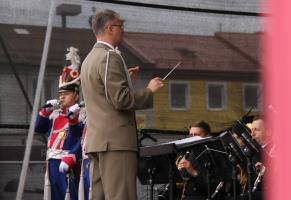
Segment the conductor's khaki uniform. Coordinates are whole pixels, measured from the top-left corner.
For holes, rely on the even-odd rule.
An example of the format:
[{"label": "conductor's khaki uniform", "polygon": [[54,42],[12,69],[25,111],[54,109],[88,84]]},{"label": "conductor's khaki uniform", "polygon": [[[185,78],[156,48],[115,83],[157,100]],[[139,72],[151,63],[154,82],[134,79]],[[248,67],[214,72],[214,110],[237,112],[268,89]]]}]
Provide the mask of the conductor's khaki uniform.
[{"label": "conductor's khaki uniform", "polygon": [[135,114],[134,110],[152,107],[153,101],[153,93],[147,88],[140,91],[134,91],[123,59],[119,51],[115,49],[109,44],[102,42],[97,42],[82,64],[81,71],[81,80],[82,90],[86,107],[87,117],[87,134],[85,142],[85,152],[88,153],[90,160],[90,181],[91,185],[90,200],[137,200],[136,187],[137,161],[137,151],[138,153]]}]

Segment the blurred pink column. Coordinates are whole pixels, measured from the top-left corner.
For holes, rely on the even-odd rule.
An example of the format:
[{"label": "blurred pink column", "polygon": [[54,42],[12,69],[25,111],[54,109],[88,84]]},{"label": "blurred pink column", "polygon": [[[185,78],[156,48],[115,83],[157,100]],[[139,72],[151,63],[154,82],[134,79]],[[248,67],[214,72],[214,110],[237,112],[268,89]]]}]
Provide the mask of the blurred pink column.
[{"label": "blurred pink column", "polygon": [[[266,32],[262,38],[263,52],[263,81],[264,107],[267,123],[270,127],[272,131],[274,140],[276,144],[276,150],[275,159],[268,164],[270,175],[266,176],[267,180],[268,189],[265,191],[267,200],[287,200],[291,199],[291,115],[291,0],[269,0],[267,3],[270,5],[270,16],[267,17]],[[268,110],[269,105],[272,105],[272,111]],[[262,4],[266,2],[262,0]]]}]

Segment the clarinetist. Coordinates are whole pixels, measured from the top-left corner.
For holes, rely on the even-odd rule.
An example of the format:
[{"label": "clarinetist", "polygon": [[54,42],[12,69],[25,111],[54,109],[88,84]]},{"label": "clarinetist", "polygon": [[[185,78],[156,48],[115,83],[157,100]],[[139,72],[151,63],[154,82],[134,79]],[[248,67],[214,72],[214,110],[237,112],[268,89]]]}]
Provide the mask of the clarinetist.
[{"label": "clarinetist", "polygon": [[[206,178],[203,174],[199,173],[199,169],[197,164],[195,164],[195,152],[194,152],[190,150],[189,155],[187,155],[188,153],[187,152],[184,154],[178,157],[176,161],[177,167],[180,171],[184,180],[184,184],[177,184],[178,189],[182,190],[181,191],[180,197],[179,199],[185,200],[189,200],[193,199],[198,200],[205,200],[207,197],[207,183]],[[190,125],[189,134],[191,137],[195,136],[204,137],[202,138],[211,136],[211,131],[210,127],[207,123],[203,121],[200,121]]]}]

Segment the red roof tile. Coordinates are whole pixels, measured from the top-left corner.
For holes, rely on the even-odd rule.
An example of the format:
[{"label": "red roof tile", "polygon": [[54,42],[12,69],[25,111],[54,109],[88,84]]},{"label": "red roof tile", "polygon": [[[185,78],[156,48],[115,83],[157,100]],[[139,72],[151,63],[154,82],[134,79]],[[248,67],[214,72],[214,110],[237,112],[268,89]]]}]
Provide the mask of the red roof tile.
[{"label": "red roof tile", "polygon": [[[188,70],[211,71],[226,71],[249,72],[254,72],[258,70],[258,36],[257,34],[244,34],[220,33],[219,36],[227,39],[227,41],[237,47],[240,51],[238,51],[228,44],[222,41],[216,36],[193,36],[185,35],[165,34],[143,33],[126,33],[125,37],[131,44],[131,45],[140,57],[147,58],[150,63],[154,62],[156,68],[163,69],[168,69],[181,60],[183,64],[178,69]],[[247,58],[242,52],[255,60],[255,62]]]},{"label": "red roof tile", "polygon": [[[257,72],[259,69],[259,47],[259,34],[225,33],[216,33],[215,36],[197,36],[169,34],[147,33],[129,33],[125,33],[125,37],[122,46],[143,62],[148,64],[155,69],[169,69],[181,60],[182,64],[176,69],[181,70],[192,70],[210,72]],[[24,64],[39,65],[42,53],[46,27],[27,26],[0,24],[0,33],[5,42],[14,63]],[[80,54],[83,59],[91,49],[95,41],[94,35],[90,30],[86,29],[53,28],[51,41],[48,58],[48,65],[58,65],[63,64],[67,47],[72,46],[77,46],[80,50]],[[12,28],[25,28],[31,33],[27,35],[19,35],[14,32]],[[1,47],[0,49],[0,62],[8,62]]]}]

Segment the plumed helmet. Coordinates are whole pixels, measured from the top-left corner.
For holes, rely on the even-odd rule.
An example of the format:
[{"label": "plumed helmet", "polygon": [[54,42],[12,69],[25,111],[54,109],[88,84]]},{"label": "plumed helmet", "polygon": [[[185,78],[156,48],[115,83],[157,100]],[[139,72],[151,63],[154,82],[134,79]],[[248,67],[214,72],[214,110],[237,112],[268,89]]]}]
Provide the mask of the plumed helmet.
[{"label": "plumed helmet", "polygon": [[80,83],[80,57],[78,54],[78,49],[74,47],[71,47],[67,48],[68,53],[66,55],[66,60],[69,61],[69,66],[65,66],[63,69],[59,79],[59,91],[68,90],[76,91],[78,92],[79,91]]}]

